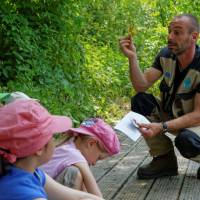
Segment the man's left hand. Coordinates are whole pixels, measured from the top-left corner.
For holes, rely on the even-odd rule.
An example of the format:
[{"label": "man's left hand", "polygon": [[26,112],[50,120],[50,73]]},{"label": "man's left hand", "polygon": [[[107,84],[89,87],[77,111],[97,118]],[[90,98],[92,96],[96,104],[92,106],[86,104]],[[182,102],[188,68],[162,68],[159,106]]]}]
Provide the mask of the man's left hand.
[{"label": "man's left hand", "polygon": [[142,124],[137,124],[139,125],[139,129],[143,136],[143,137],[148,138],[154,137],[155,136],[161,133],[162,133],[163,128],[162,123],[154,123],[146,124],[140,123]]}]

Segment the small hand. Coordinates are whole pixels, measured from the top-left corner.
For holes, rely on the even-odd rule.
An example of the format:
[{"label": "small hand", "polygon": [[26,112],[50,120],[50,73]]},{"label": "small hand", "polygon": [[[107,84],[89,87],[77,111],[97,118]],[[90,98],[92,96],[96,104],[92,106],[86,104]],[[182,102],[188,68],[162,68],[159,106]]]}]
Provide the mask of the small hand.
[{"label": "small hand", "polygon": [[155,123],[145,124],[141,123],[140,125],[139,123],[139,129],[143,136],[143,137],[148,138],[154,137],[155,136],[161,133],[162,133],[163,127],[162,129],[162,124],[160,123]]}]

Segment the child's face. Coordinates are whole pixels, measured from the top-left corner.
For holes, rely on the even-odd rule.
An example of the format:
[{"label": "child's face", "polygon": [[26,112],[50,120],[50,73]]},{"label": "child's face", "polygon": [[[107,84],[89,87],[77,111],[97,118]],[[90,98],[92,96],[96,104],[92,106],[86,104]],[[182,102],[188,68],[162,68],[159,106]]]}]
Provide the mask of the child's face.
[{"label": "child's face", "polygon": [[108,154],[102,146],[98,141],[92,138],[91,138],[86,141],[86,143],[87,147],[84,152],[82,152],[87,161],[88,161],[89,165],[94,165],[92,166],[96,165],[96,164],[98,160],[102,160],[108,157]]},{"label": "child's face", "polygon": [[50,141],[49,139],[49,142],[46,144],[44,154],[44,163],[48,162],[51,158],[53,154],[55,148],[55,144],[53,136]]}]

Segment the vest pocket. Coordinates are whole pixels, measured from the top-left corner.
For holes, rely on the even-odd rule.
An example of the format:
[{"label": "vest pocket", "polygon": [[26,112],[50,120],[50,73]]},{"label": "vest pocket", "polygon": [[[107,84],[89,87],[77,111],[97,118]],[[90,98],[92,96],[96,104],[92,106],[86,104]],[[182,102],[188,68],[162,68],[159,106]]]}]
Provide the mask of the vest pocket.
[{"label": "vest pocket", "polygon": [[171,87],[168,86],[164,78],[161,82],[160,86],[159,87],[160,91],[161,91],[162,107],[163,111],[169,113],[167,112],[171,112],[171,108],[169,107],[170,105],[169,106],[171,96],[170,91],[171,93]]},{"label": "vest pocket", "polygon": [[164,78],[161,82],[161,83],[159,87],[159,88],[162,93],[168,93],[170,91],[170,87],[168,86]]},{"label": "vest pocket", "polygon": [[177,117],[181,116],[185,114],[193,111],[194,107],[194,96],[195,92],[189,92],[191,93],[186,93],[178,94],[175,96],[174,107],[173,105],[173,110],[176,116]]},{"label": "vest pocket", "polygon": [[193,98],[197,91],[196,90],[192,90],[192,91],[185,93],[180,93],[175,96],[183,100],[189,100]]}]

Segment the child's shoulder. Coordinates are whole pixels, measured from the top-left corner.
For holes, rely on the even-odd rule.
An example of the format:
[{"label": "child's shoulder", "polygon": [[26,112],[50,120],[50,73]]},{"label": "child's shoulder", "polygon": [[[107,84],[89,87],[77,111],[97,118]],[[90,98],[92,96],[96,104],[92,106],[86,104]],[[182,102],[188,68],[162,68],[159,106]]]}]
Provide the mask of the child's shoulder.
[{"label": "child's shoulder", "polygon": [[70,157],[74,156],[76,157],[80,157],[82,154],[80,150],[76,147],[74,140],[74,138],[70,138],[70,139],[66,141],[61,145],[56,147],[55,152],[54,150],[54,155],[61,155],[59,156],[63,155],[65,158],[67,154]]},{"label": "child's shoulder", "polygon": [[69,141],[72,137],[71,135],[66,134],[62,134],[58,137],[60,138],[56,138],[55,143],[56,147],[58,147],[64,144]]},{"label": "child's shoulder", "polygon": [[[46,196],[43,188],[45,184],[46,179],[45,175],[41,170],[37,169],[36,169],[34,173],[30,173],[22,169],[12,166],[14,167],[10,167],[6,175],[1,177],[0,181],[0,185],[1,189],[0,194],[4,194],[4,200],[13,198],[13,194],[14,196],[18,196],[22,197],[19,199],[35,199],[35,198],[40,196],[44,198],[46,198]],[[5,192],[9,190],[11,192]],[[42,187],[38,187],[38,185],[40,186]],[[12,181],[9,180],[13,179],[12,180]]]}]

